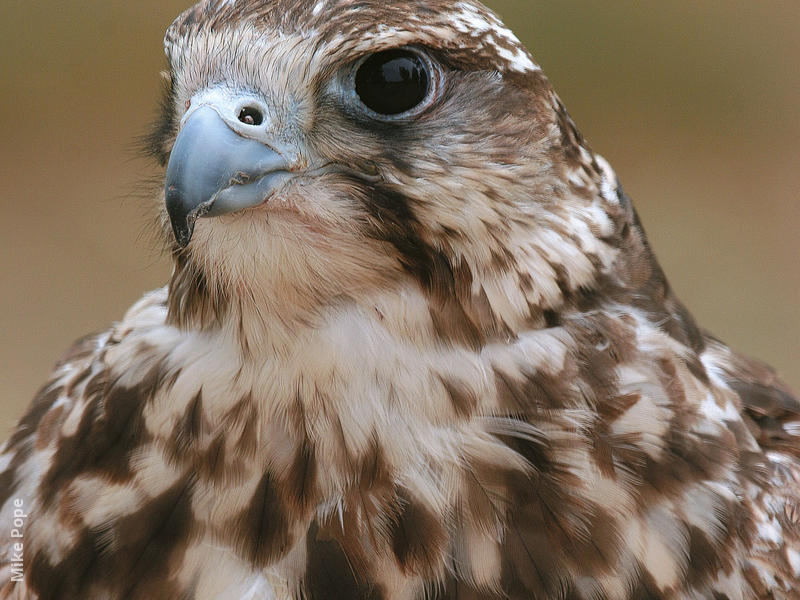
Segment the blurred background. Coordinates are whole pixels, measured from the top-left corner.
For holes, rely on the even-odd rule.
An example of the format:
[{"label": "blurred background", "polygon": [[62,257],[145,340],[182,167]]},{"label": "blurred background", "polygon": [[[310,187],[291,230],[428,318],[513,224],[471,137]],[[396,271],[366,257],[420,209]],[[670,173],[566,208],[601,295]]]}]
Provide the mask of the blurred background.
[{"label": "blurred background", "polygon": [[[653,245],[676,290],[701,323],[736,348],[772,363],[795,388],[800,390],[800,142],[800,3],[796,0],[671,0],[558,0],[489,1],[532,51],[593,147],[609,159],[638,208]],[[115,321],[144,291],[165,284],[170,268],[148,231],[156,211],[146,183],[159,175],[155,166],[138,157],[135,141],[155,115],[164,64],[161,43],[164,30],[188,2],[184,0],[79,0],[1,0],[0,9],[0,227],[2,309],[0,313],[0,440],[73,339]]]}]

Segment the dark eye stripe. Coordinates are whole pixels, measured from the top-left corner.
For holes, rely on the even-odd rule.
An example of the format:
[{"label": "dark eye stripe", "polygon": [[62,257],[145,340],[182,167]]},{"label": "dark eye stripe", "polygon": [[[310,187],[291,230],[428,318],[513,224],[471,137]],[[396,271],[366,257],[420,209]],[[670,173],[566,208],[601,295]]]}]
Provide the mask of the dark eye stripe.
[{"label": "dark eye stripe", "polygon": [[397,115],[408,111],[419,105],[428,95],[430,80],[427,65],[416,53],[408,50],[388,50],[371,55],[360,67],[355,78],[356,91],[363,104],[379,115]]}]

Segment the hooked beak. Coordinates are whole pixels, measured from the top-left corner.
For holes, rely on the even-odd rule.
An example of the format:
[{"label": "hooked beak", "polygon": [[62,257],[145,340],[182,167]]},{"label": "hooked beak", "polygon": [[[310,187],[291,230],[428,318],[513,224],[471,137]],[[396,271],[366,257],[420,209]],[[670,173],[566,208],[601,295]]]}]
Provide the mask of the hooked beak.
[{"label": "hooked beak", "polygon": [[226,123],[213,107],[206,105],[195,110],[185,122],[175,141],[168,163],[165,190],[166,206],[176,240],[180,247],[184,247],[190,242],[197,218],[222,215],[262,204],[278,186],[290,177],[288,161],[273,149],[258,141],[240,136]]}]

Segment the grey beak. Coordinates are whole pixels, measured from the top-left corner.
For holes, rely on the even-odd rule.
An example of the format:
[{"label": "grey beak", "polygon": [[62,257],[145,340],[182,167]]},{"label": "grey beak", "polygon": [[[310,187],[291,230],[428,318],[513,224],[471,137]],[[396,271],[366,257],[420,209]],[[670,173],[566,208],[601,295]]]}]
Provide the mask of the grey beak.
[{"label": "grey beak", "polygon": [[192,113],[184,124],[174,144],[167,167],[165,193],[166,207],[178,246],[185,247],[191,239],[196,220],[201,217],[212,217],[263,204],[275,187],[289,177],[287,160],[268,146],[252,139],[242,137],[232,130],[211,106],[202,106]]}]

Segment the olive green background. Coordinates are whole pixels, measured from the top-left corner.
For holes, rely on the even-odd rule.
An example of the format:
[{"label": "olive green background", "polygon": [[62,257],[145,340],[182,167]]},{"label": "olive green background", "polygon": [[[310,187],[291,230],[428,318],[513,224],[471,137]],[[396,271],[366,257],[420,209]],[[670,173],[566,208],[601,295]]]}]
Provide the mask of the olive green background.
[{"label": "olive green background", "polygon": [[[800,219],[800,3],[796,0],[671,0],[491,2],[534,53],[594,148],[609,158],[638,207],[653,244],[675,288],[702,324],[732,345],[773,364],[796,388],[800,388],[800,271],[797,248]],[[145,291],[164,283],[170,269],[150,233],[155,210],[146,182],[158,177],[158,169],[137,157],[135,142],[155,113],[164,61],[160,42],[167,25],[188,4],[179,0],[71,0],[0,0],[0,248],[2,252],[0,331],[0,440],[45,378],[52,364],[76,336],[104,328]]]}]

